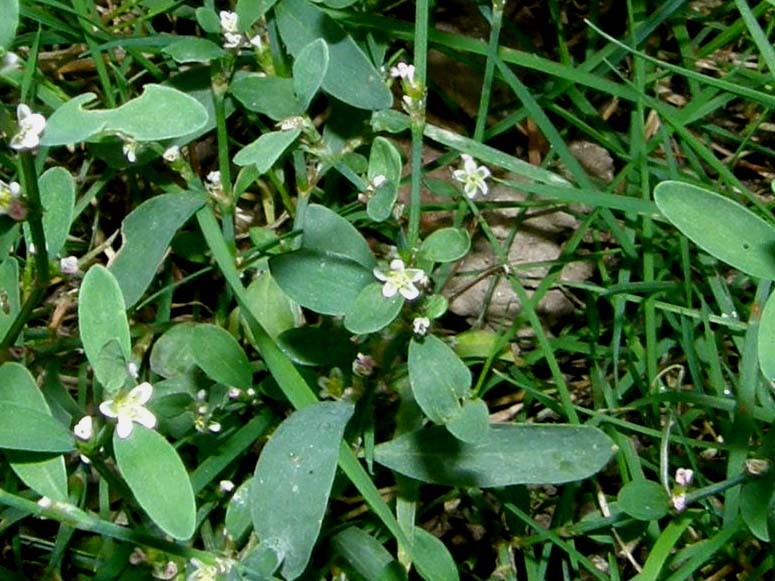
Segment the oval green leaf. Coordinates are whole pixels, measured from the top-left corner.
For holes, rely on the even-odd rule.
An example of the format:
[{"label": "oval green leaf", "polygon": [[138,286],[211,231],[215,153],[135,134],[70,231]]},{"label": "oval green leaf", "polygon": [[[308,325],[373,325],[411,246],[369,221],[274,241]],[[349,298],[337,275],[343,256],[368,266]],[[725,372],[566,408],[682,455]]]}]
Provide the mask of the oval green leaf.
[{"label": "oval green leaf", "polygon": [[19,279],[18,264],[15,258],[11,256],[4,259],[0,264],[0,297],[6,308],[0,308],[0,337],[4,337],[14,320],[21,307],[20,300]]},{"label": "oval green leaf", "polygon": [[294,83],[292,79],[277,77],[267,77],[256,74],[249,74],[243,76],[235,75],[235,79],[230,86],[230,91],[239,102],[248,110],[266,115],[276,121],[301,114],[303,110],[296,97]]},{"label": "oval green leaf", "polygon": [[292,580],[300,576],[307,564],[321,527],[335,473],[345,426],[354,411],[351,405],[338,402],[322,402],[300,409],[284,420],[262,451],[257,464],[251,490],[251,504],[254,529],[261,543],[273,547],[282,558],[282,574],[285,579]]},{"label": "oval green leaf", "polygon": [[242,149],[235,155],[233,160],[235,164],[242,166],[255,165],[258,170],[259,174],[264,174],[269,170],[301,133],[301,129],[294,129],[286,131],[276,131],[263,134],[256,140]]},{"label": "oval green leaf", "polygon": [[749,275],[775,281],[775,227],[734,201],[703,188],[676,181],[667,181],[659,184],[654,190],[654,199],[661,213],[688,238],[714,257]]},{"label": "oval green leaf", "polygon": [[[263,271],[251,282],[246,291],[247,305],[251,312],[270,336],[275,340],[281,333],[301,325],[301,313],[299,308],[280,287],[269,272]],[[250,333],[249,329],[245,326],[246,333]]]},{"label": "oval green leaf", "polygon": [[415,564],[420,575],[427,581],[459,581],[459,574],[455,562],[443,542],[435,536],[422,528],[416,527],[414,531],[414,539],[413,550],[416,560]]},{"label": "oval green leaf", "polygon": [[462,406],[458,414],[451,419],[446,425],[447,429],[457,438],[465,442],[474,443],[485,440],[488,435],[490,426],[489,419],[489,410],[483,399],[467,399],[462,402]]},{"label": "oval green leaf", "polygon": [[252,522],[249,498],[250,494],[251,481],[249,480],[238,487],[230,499],[227,506],[224,524],[225,531],[230,537],[236,541],[243,539],[252,528]]},{"label": "oval green leaf", "polygon": [[768,526],[768,517],[775,487],[775,474],[769,473],[759,478],[748,480],[741,486],[740,509],[742,517],[751,532],[759,539],[769,543],[770,537]]},{"label": "oval green leaf", "polygon": [[364,267],[370,270],[376,266],[376,262],[367,242],[360,232],[349,221],[332,210],[317,204],[310,204],[306,209],[302,225],[303,234],[302,241],[302,248],[317,250],[350,258]]},{"label": "oval green leaf", "polygon": [[225,385],[247,389],[253,386],[252,378],[253,372],[250,363],[239,343],[228,331],[215,325],[207,324],[202,324],[195,327],[191,338],[194,359],[199,367],[212,379]]},{"label": "oval green leaf", "polygon": [[48,254],[52,257],[58,256],[66,241],[70,228],[75,200],[75,183],[71,174],[64,167],[52,167],[43,173],[39,179],[40,198],[44,211],[42,219]]},{"label": "oval green leaf", "polygon": [[462,258],[468,253],[471,244],[471,240],[467,231],[459,228],[448,227],[437,230],[424,240],[421,246],[420,251],[421,257],[430,261],[442,263],[453,262]]},{"label": "oval green leaf", "polygon": [[196,368],[196,361],[193,353],[192,338],[196,325],[192,323],[181,323],[175,325],[166,331],[153,345],[150,357],[150,367],[153,372],[165,378],[177,377],[190,374]]},{"label": "oval green leaf", "polygon": [[394,440],[378,445],[375,450],[375,461],[399,473],[424,482],[455,486],[478,487],[494,487],[518,484],[556,484],[584,479],[594,474],[604,467],[611,457],[615,447],[610,438],[599,429],[587,426],[547,425],[492,425],[486,439],[476,443],[467,443],[455,438],[443,427],[433,426],[403,435]]},{"label": "oval green leaf", "polygon": [[[64,459],[61,454],[53,458],[14,450],[7,450],[6,455],[13,470],[26,485],[41,495],[59,501],[68,501],[68,485]],[[22,365],[14,362],[9,362],[0,366],[0,400],[13,402],[51,417],[51,410],[42,393],[28,369]],[[14,421],[11,417],[2,421]]]},{"label": "oval green leaf", "polygon": [[354,571],[367,580],[394,581],[405,581],[407,577],[406,570],[395,560],[384,546],[372,536],[357,527],[349,527],[336,534],[331,540],[334,551],[344,559]]},{"label": "oval green leaf", "polygon": [[320,38],[324,39],[329,47],[330,64],[322,84],[324,90],[338,99],[354,107],[370,110],[377,110],[389,108],[393,101],[392,94],[382,80],[382,76],[354,40],[341,28],[337,22],[320,9],[305,0],[283,0],[274,8],[281,37],[291,54],[297,57],[305,46]]},{"label": "oval green leaf", "polygon": [[0,0],[0,14],[4,15],[0,19],[0,49],[7,49],[11,42],[14,40],[19,20],[19,4],[18,0]]},{"label": "oval green leaf", "polygon": [[73,436],[69,430],[50,415],[9,400],[0,400],[0,407],[3,411],[3,420],[0,424],[0,448],[35,452],[56,453],[68,452],[74,449]]},{"label": "oval green leaf", "polygon": [[125,218],[122,224],[122,246],[110,264],[109,269],[117,281],[121,289],[126,307],[130,308],[141,298],[153,279],[175,233],[206,201],[206,196],[186,192],[173,194],[161,194],[142,203]]},{"label": "oval green leaf", "polygon": [[641,479],[631,481],[623,486],[618,495],[619,507],[630,516],[636,519],[646,521],[656,520],[666,515],[670,507],[670,499],[664,487],[658,483],[648,480]]},{"label": "oval green leaf", "polygon": [[180,541],[188,540],[194,533],[196,521],[196,506],[190,480],[182,461],[173,447],[157,432],[136,424],[128,438],[121,439],[114,431],[113,442],[114,454],[120,472],[141,507],[156,525],[172,537]]},{"label": "oval green leaf", "polygon": [[293,65],[293,79],[295,92],[302,110],[306,110],[320,87],[327,72],[329,63],[329,54],[328,47],[322,38],[318,38],[301,49],[298,53]]},{"label": "oval green leaf", "polygon": [[377,176],[381,176],[386,179],[383,184],[379,186],[374,194],[369,200],[367,206],[367,213],[372,220],[383,221],[390,217],[396,200],[398,196],[398,190],[401,179],[402,163],[400,154],[396,147],[386,138],[379,136],[374,139],[371,147],[367,176],[372,183]]},{"label": "oval green leaf", "polygon": [[94,369],[98,380],[103,384],[107,383],[112,370],[102,370],[100,363],[100,356],[105,346],[112,341],[116,341],[125,360],[129,361],[131,354],[131,345],[129,327],[125,311],[124,300],[118,283],[110,271],[100,265],[93,265],[86,274],[80,289],[78,305],[79,327],[81,342],[88,360]]},{"label": "oval green leaf", "polygon": [[174,60],[179,63],[188,63],[192,62],[201,63],[207,63],[223,56],[227,53],[220,46],[209,40],[201,38],[191,37],[179,39],[161,50],[168,55]]},{"label": "oval green leaf", "polygon": [[460,412],[462,399],[468,396],[471,384],[471,372],[450,347],[436,337],[429,335],[420,341],[412,339],[409,346],[408,363],[410,384],[416,401],[427,417],[436,424],[445,424],[454,419]]},{"label": "oval green leaf", "polygon": [[352,304],[351,309],[345,316],[344,325],[349,331],[355,334],[366,334],[376,332],[386,327],[398,316],[405,301],[399,294],[389,298],[383,297],[382,292],[383,284],[376,282],[365,286]]}]

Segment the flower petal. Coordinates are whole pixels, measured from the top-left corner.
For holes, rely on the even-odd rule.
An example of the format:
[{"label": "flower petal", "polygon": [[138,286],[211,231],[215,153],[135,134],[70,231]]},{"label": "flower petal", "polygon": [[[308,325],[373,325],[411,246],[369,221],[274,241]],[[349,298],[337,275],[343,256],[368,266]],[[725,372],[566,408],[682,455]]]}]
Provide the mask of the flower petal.
[{"label": "flower petal", "polygon": [[139,407],[134,410],[134,421],[140,424],[149,429],[155,428],[157,420],[154,414],[147,409],[143,407]]},{"label": "flower petal", "polygon": [[133,422],[128,416],[122,415],[118,417],[118,421],[116,431],[117,435],[122,439],[126,439],[131,433],[133,429]]},{"label": "flower petal", "polygon": [[98,408],[101,413],[105,416],[109,418],[118,418],[118,410],[116,405],[115,400],[107,400],[100,403]]},{"label": "flower petal", "polygon": [[399,290],[397,286],[395,286],[393,282],[387,281],[384,285],[382,289],[382,295],[386,298],[390,298],[396,295]]},{"label": "flower petal", "polygon": [[412,284],[410,283],[400,289],[401,295],[406,299],[411,301],[415,299],[420,295],[419,290]]},{"label": "flower petal", "polygon": [[143,382],[135,387],[129,392],[128,397],[132,402],[142,406],[150,400],[153,392],[153,386],[147,382]]}]

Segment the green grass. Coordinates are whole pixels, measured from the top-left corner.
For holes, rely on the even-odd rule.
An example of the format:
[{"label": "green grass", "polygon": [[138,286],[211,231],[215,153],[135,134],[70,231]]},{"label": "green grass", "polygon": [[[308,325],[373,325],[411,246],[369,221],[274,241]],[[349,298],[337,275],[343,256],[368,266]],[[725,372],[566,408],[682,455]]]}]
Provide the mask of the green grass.
[{"label": "green grass", "polygon": [[[771,574],[772,473],[750,476],[747,460],[775,461],[775,398],[759,363],[760,317],[772,287],[707,255],[660,214],[652,192],[665,179],[687,182],[733,198],[773,226],[772,76],[775,69],[771,3],[739,0],[722,4],[638,0],[579,8],[578,3],[551,0],[524,11],[516,4],[330,2],[325,13],[354,40],[371,70],[381,71],[394,94],[392,117],[335,103],[330,94],[355,88],[323,85],[307,111],[308,125],[265,175],[232,163],[236,152],[277,127],[278,117],[229,93],[232,82],[249,73],[289,78],[295,61],[282,17],[291,0],[272,3],[250,31],[261,36],[263,53],[248,45],[212,61],[177,63],[166,49],[181,37],[209,38],[219,48],[224,38],[207,23],[222,9],[256,11],[259,4],[140,0],[115,4],[19,0],[19,26],[6,48],[20,56],[18,69],[0,72],[1,181],[23,183],[27,233],[7,216],[0,216],[0,363],[19,362],[32,373],[55,419],[69,428],[86,413],[100,419],[94,439],[63,455],[71,505],[37,503],[41,495],[10,468],[19,453],[0,456],[0,579],[140,579],[174,562],[180,580],[221,558],[234,562],[234,580],[283,574],[263,560],[275,556],[250,530],[262,518],[233,502],[221,482],[250,483],[262,450],[292,411],[319,403],[319,379],[342,375],[346,391],[337,398],[358,402],[336,453],[339,464],[305,578],[377,579],[382,568],[428,579],[465,579],[638,579],[765,578]],[[419,483],[380,465],[380,445],[429,423],[407,354],[413,318],[427,314],[426,296],[444,291],[457,266],[425,264],[418,248],[432,231],[451,224],[491,248],[492,261],[478,273],[493,282],[477,317],[432,315],[432,333],[457,348],[472,376],[470,389],[453,402],[484,400],[491,415],[507,422],[595,426],[617,445],[610,463],[577,482],[487,488]],[[97,409],[114,390],[136,384],[128,375],[118,387],[100,384],[94,369],[116,355],[106,348],[99,363],[84,356],[75,300],[85,273],[121,248],[120,224],[138,206],[159,194],[208,194],[208,200],[178,229],[143,298],[127,310],[133,352],[116,360],[138,364],[139,380],[154,383],[157,428],[185,465],[196,500],[196,527],[191,539],[172,541],[135,500],[112,454],[112,424]],[[310,242],[315,231],[304,218],[319,203],[349,220],[385,269],[391,245],[408,266],[423,267],[431,276],[429,286],[377,332],[351,339],[345,312],[300,311],[284,281],[256,289],[280,256]],[[64,102],[89,91],[97,95],[91,109],[113,109],[139,96],[146,85],[171,79],[197,68],[200,80],[179,86],[205,104],[209,124],[192,135],[142,144],[138,163],[125,163],[116,137],[95,133],[84,143],[18,152],[4,145],[15,133],[16,104],[25,103],[49,118]],[[78,256],[80,274],[65,276],[44,249],[50,226],[42,215],[38,176],[55,165],[69,170],[77,191],[63,256]],[[372,142],[379,133],[402,151],[401,215],[377,223],[357,196],[367,185]],[[196,349],[219,349],[170,339],[203,322],[228,330],[246,356],[253,387],[230,394],[218,372],[205,371]],[[500,210],[514,213],[507,240],[519,240],[534,216],[568,212],[576,221],[554,256],[514,264],[493,215]],[[467,199],[449,173],[461,166],[460,153],[491,169],[490,190],[522,192],[518,200]],[[646,480],[688,498],[685,512],[664,501],[650,520],[639,520],[619,491]],[[402,84],[388,73],[398,60],[415,64],[415,81],[427,90],[426,107],[406,115],[401,106]],[[572,150],[580,140],[602,147],[614,161],[609,182],[589,173]],[[506,281],[522,309],[505,321],[486,316],[497,276]],[[348,261],[359,251],[338,221],[319,246],[341,243],[326,259]],[[353,525],[369,535],[349,551],[336,550],[335,535]],[[571,312],[548,318],[541,305],[559,290],[570,298]],[[350,373],[353,355],[372,355],[378,364],[370,377]],[[584,280],[563,280],[563,267],[581,262],[591,267]],[[178,166],[159,157],[177,138],[185,153]],[[692,468],[695,479],[684,491],[674,482],[677,468]],[[217,169],[223,184],[215,193],[206,176]],[[446,77],[458,65],[467,67],[456,86]],[[245,527],[234,538],[223,532],[241,518]],[[142,549],[139,567],[129,568],[130,554]],[[349,264],[367,276],[373,265]],[[429,50],[446,59],[440,70]]]}]

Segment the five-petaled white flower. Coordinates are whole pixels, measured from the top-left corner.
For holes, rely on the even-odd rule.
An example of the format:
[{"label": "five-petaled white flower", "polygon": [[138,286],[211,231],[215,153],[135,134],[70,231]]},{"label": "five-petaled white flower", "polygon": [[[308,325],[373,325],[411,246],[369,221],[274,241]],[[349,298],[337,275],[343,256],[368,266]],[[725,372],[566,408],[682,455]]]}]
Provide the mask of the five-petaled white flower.
[{"label": "five-petaled white flower", "polygon": [[116,432],[120,438],[125,439],[130,435],[135,421],[147,428],[152,429],[156,426],[156,418],[145,406],[152,396],[153,387],[150,383],[144,382],[137,386],[127,393],[121,393],[115,399],[103,401],[99,406],[100,412],[107,417],[117,419],[117,425]]},{"label": "five-petaled white flower", "polygon": [[14,202],[20,195],[21,191],[20,185],[16,182],[11,182],[10,184],[6,184],[0,180],[0,215],[8,214],[10,212]]},{"label": "five-petaled white flower", "polygon": [[414,283],[419,282],[425,279],[425,274],[423,270],[411,268],[407,269],[401,259],[393,259],[390,264],[389,271],[385,273],[375,268],[373,271],[374,276],[379,280],[384,282],[382,293],[384,297],[390,298],[399,293],[407,300],[414,300],[419,296],[420,292]]},{"label": "five-petaled white flower", "polygon": [[45,128],[46,122],[44,115],[33,113],[27,104],[19,104],[17,108],[18,132],[13,137],[10,142],[10,146],[14,149],[19,150],[31,150],[37,148],[40,142],[40,137]]},{"label": "five-petaled white flower", "polygon": [[453,170],[453,178],[464,185],[464,192],[468,198],[473,199],[479,189],[484,196],[488,193],[488,186],[485,180],[491,176],[490,170],[484,166],[478,166],[472,157],[467,154],[462,154],[461,158],[463,161],[463,169]]}]

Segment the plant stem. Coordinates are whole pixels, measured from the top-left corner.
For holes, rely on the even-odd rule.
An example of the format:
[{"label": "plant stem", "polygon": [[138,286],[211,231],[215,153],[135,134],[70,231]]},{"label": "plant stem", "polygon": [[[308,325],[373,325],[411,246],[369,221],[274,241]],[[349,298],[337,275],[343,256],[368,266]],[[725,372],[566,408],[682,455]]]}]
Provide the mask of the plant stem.
[{"label": "plant stem", "polygon": [[[47,248],[42,220],[43,214],[43,208],[41,203],[34,155],[28,151],[22,151],[19,156],[21,173],[27,208],[27,219],[34,248],[34,256],[36,275],[31,289],[24,303],[0,343],[0,354],[14,344],[32,314],[33,310],[43,298],[50,279]],[[28,247],[28,255],[32,253]]]}]

